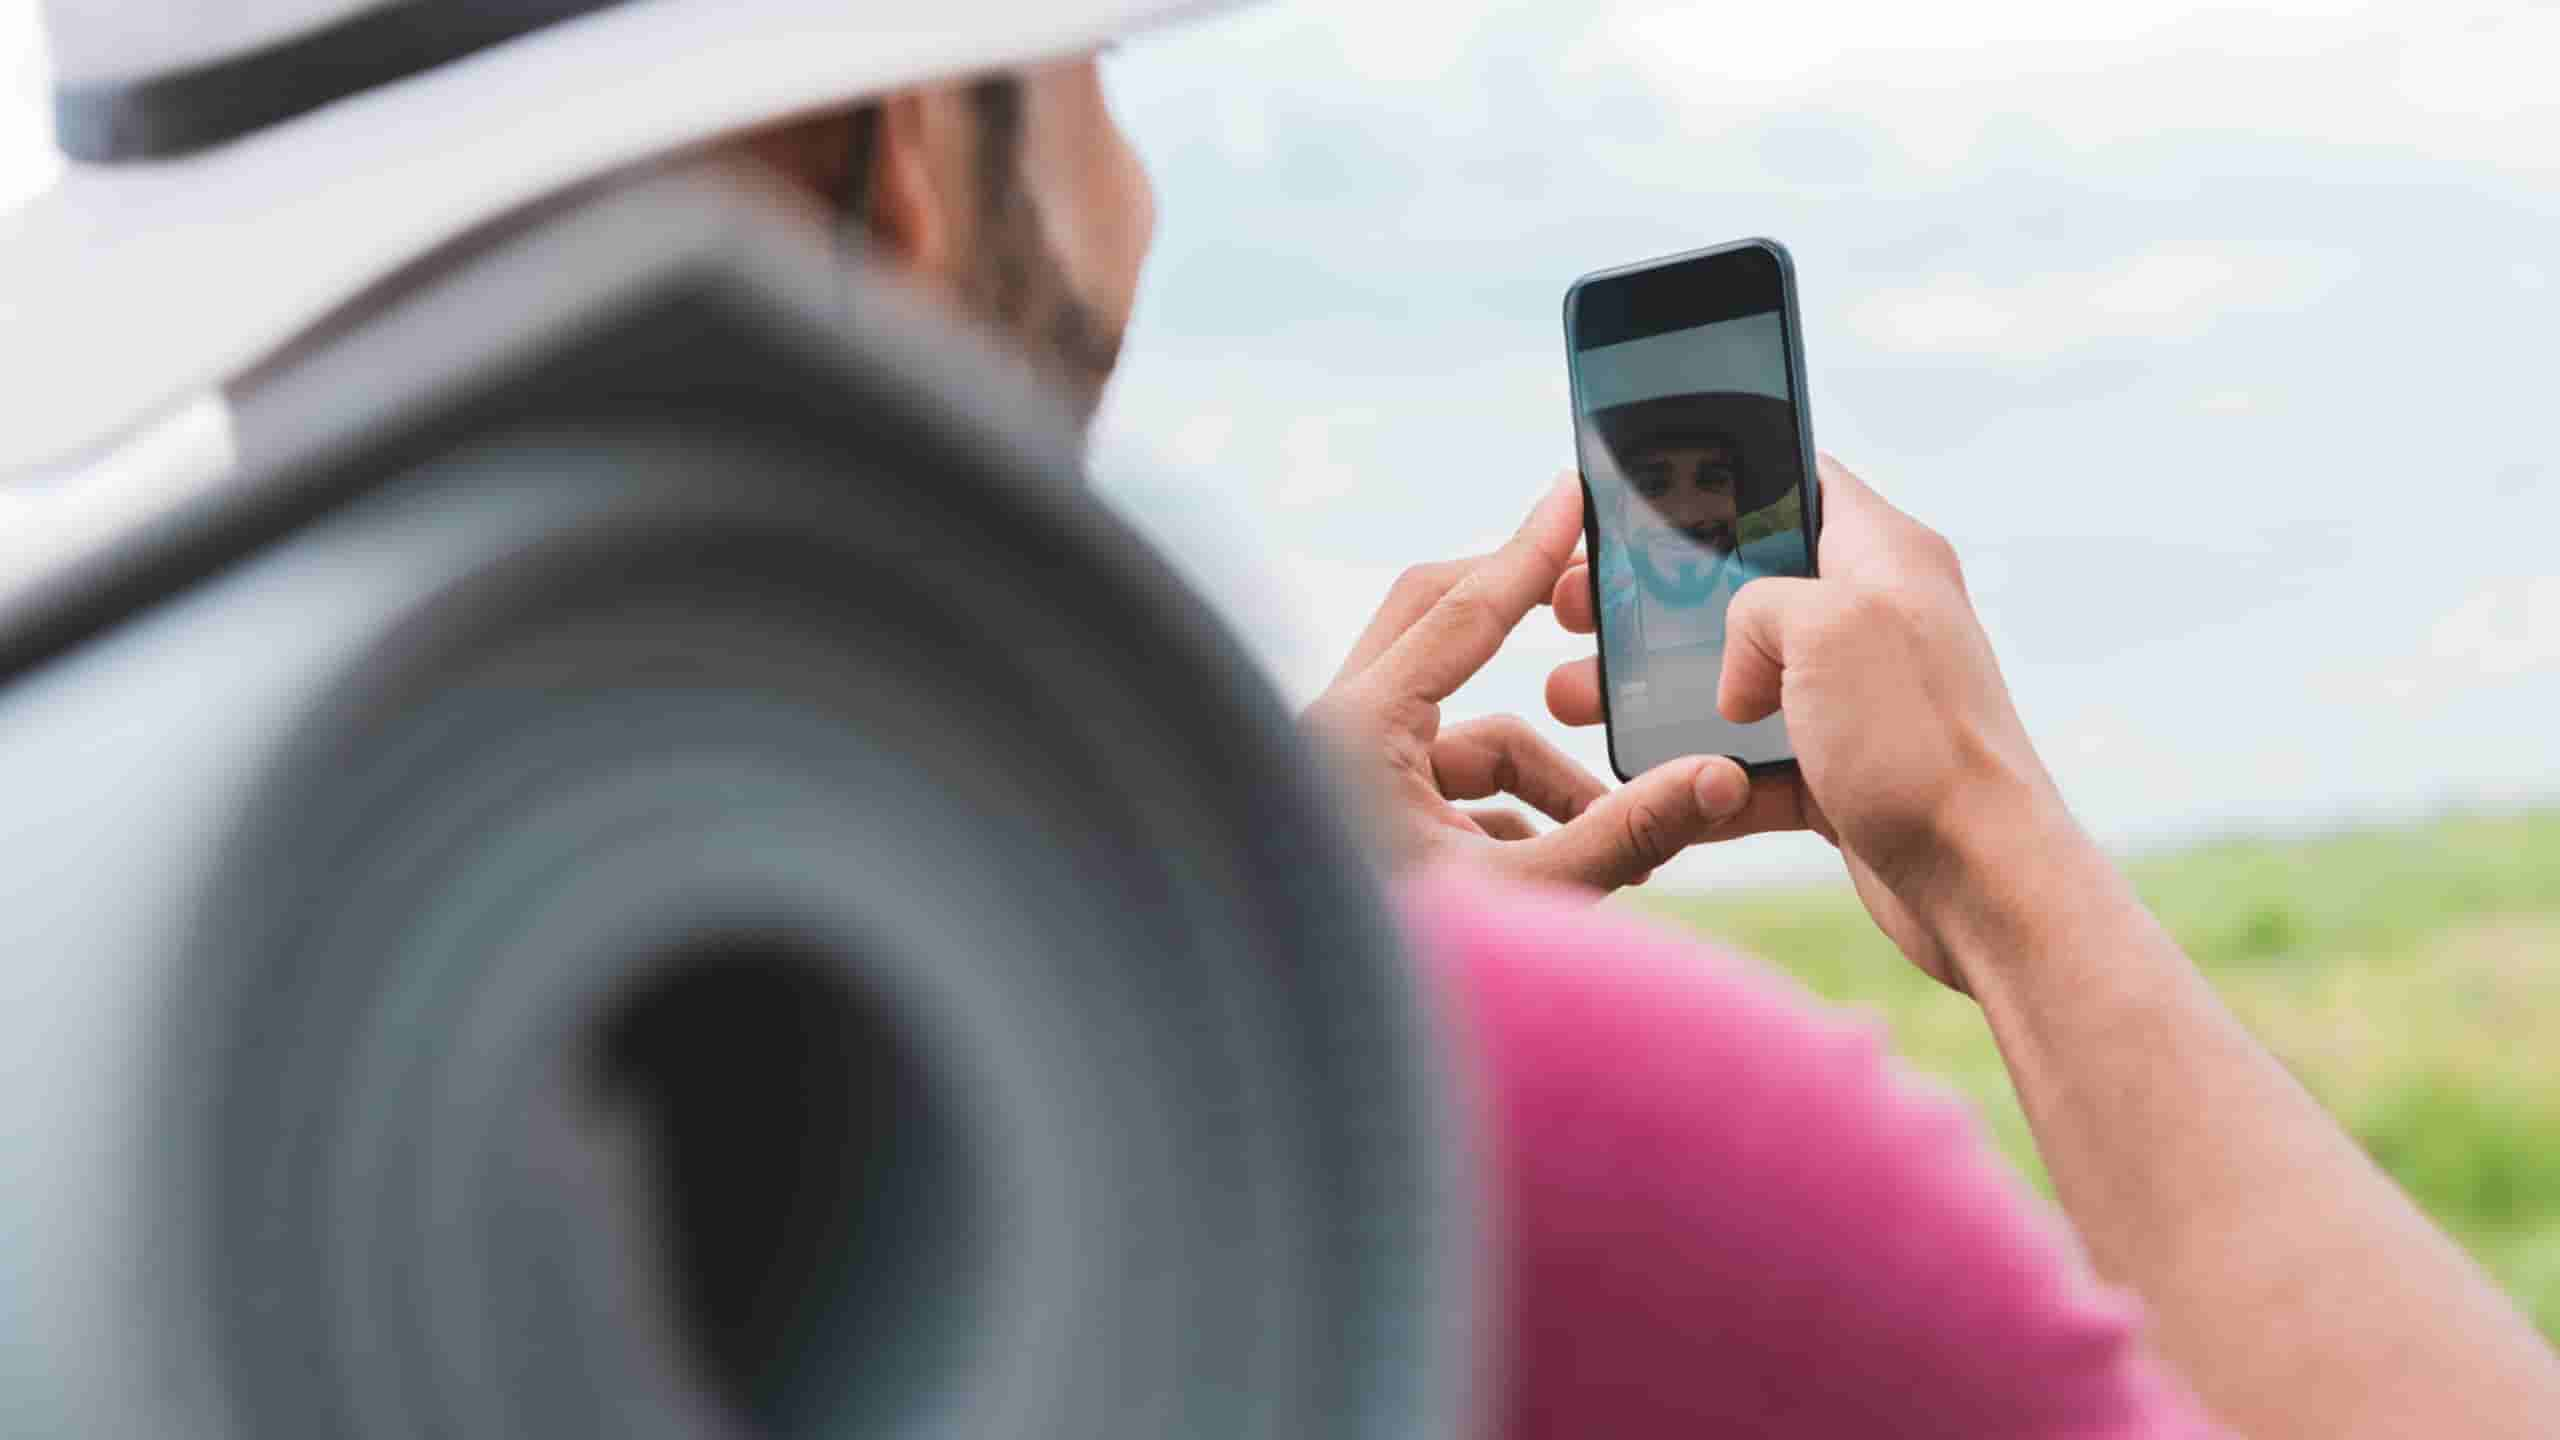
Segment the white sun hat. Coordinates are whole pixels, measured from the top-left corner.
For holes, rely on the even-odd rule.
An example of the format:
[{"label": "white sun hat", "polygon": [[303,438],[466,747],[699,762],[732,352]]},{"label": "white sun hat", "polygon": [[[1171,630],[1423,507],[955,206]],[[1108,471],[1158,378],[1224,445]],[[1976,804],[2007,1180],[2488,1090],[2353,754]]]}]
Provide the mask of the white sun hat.
[{"label": "white sun hat", "polygon": [[53,187],[0,220],[0,480],[80,469],[210,396],[361,291],[473,227],[587,178],[768,122],[922,84],[1079,52],[1150,25],[1234,0],[45,0],[59,138],[72,163]]}]

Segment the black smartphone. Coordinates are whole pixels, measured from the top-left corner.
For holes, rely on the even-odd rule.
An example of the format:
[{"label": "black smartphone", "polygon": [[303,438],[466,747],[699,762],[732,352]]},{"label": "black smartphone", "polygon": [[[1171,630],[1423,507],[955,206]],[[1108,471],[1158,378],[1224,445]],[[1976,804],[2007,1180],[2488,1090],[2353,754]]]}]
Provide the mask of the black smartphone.
[{"label": "black smartphone", "polygon": [[1728,605],[1741,584],[1766,575],[1814,575],[1820,516],[1793,265],[1786,249],[1771,239],[1751,239],[1586,275],[1568,290],[1563,309],[1610,760],[1621,781],[1675,758],[1704,753],[1729,755],[1755,772],[1794,763],[1782,714],[1739,726],[1716,710]]}]

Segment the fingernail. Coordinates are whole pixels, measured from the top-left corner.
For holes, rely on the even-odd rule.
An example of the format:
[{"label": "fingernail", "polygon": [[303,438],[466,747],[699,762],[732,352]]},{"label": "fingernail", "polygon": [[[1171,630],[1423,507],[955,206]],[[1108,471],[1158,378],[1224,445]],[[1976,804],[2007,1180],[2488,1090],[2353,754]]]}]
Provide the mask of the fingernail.
[{"label": "fingernail", "polygon": [[1749,798],[1749,781],[1741,768],[1729,760],[1718,758],[1704,764],[1693,781],[1694,794],[1701,811],[1712,822],[1722,822],[1739,813]]}]

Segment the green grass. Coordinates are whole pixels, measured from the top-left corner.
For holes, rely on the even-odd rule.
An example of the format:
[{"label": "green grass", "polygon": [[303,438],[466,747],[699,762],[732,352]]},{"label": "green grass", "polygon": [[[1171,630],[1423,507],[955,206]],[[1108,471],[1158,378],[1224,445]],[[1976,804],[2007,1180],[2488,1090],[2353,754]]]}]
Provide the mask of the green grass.
[{"label": "green grass", "polygon": [[[2463,818],[2295,841],[2231,840],[2131,864],[2138,886],[2235,1011],[2415,1198],[2484,1262],[2553,1339],[2560,1340],[2560,810],[2514,818]],[[1830,1000],[1880,1017],[1906,1061],[1946,1079],[1975,1104],[2003,1149],[2036,1186],[2049,1190],[2014,1095],[1975,1007],[1913,972],[1874,930],[1845,884],[1838,889],[1642,899],[1638,903],[1775,962]]]}]

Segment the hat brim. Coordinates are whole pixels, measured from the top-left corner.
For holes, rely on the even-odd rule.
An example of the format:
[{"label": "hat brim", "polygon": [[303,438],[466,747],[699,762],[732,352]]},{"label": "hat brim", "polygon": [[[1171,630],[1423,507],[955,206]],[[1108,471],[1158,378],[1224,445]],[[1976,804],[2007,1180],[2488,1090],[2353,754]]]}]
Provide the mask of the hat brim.
[{"label": "hat brim", "polygon": [[879,8],[832,0],[634,0],[535,33],[177,161],[71,168],[54,187],[0,221],[0,383],[11,417],[0,429],[0,476],[76,464],[151,417],[247,370],[361,291],[477,225],[596,175],[779,119],[927,83],[1077,52],[1152,24],[1237,0],[942,0],[885,25]]},{"label": "hat brim", "polygon": [[1721,431],[1743,450],[1742,489],[1736,497],[1736,508],[1746,514],[1785,500],[1803,471],[1794,409],[1785,399],[1739,391],[1711,391],[1662,396],[1607,407],[1592,413],[1592,422],[1622,471],[1628,453],[1649,443],[1676,444],[1680,436],[1703,430]]}]

